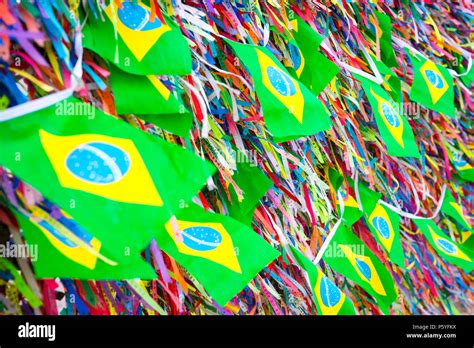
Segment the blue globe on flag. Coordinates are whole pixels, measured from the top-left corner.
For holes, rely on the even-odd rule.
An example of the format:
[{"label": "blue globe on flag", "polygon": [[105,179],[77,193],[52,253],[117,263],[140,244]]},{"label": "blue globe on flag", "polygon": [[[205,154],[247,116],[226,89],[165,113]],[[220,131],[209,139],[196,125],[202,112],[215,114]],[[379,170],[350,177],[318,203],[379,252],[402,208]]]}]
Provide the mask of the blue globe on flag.
[{"label": "blue globe on flag", "polygon": [[432,86],[436,87],[436,88],[440,89],[444,87],[444,83],[442,77],[436,72],[432,70],[427,69],[425,72],[426,77]]},{"label": "blue globe on flag", "polygon": [[278,93],[285,97],[292,96],[296,93],[296,87],[292,80],[281,71],[273,66],[268,66],[266,70],[269,80],[271,84],[275,89]]},{"label": "blue globe on flag", "polygon": [[123,178],[130,168],[131,164],[129,155],[121,149],[113,145],[101,142],[89,142],[91,143],[82,144],[73,149],[66,159],[66,167],[72,175],[84,181],[92,184],[103,185],[117,182]]},{"label": "blue globe on flag", "polygon": [[133,30],[140,31],[144,31],[156,29],[161,27],[162,23],[157,19],[156,19],[150,23],[150,11],[139,4],[130,1],[126,1],[122,3],[122,8],[118,8],[118,17],[121,22],[127,27]]},{"label": "blue globe on flag", "polygon": [[206,226],[195,226],[186,228],[182,231],[183,243],[188,247],[194,250],[199,251],[208,251],[216,249],[220,245],[222,241],[222,237],[220,233],[214,229]]}]

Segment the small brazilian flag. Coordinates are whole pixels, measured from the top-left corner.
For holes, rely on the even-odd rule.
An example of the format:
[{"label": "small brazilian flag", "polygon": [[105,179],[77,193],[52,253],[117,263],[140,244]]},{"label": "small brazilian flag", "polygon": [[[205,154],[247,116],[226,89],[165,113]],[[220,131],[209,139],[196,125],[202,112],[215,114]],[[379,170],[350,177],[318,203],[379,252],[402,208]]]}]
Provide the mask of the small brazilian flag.
[{"label": "small brazilian flag", "polygon": [[375,60],[374,56],[374,63],[376,66],[383,79],[383,86],[390,95],[395,102],[399,103],[402,101],[401,86],[401,81],[393,71],[386,65],[383,62]]},{"label": "small brazilian flag", "polygon": [[359,208],[356,199],[349,193],[345,187],[341,186],[338,191],[343,199],[344,206],[344,210],[342,218],[343,218],[344,224],[348,227],[352,226],[356,222],[362,217],[363,213]]},{"label": "small brazilian flag", "polygon": [[340,70],[338,66],[317,50],[324,38],[315,31],[302,19],[295,14],[295,18],[290,23],[293,29],[294,41],[289,43],[289,50],[293,63],[293,67],[296,76],[314,95],[318,95],[332,80]]},{"label": "small brazilian flag", "polygon": [[[453,51],[452,54],[454,58],[451,62],[451,66],[453,70],[454,70],[459,74],[462,81],[465,85],[468,88],[472,88],[471,87],[474,82],[474,69],[471,67],[468,72],[467,67],[469,66],[469,62],[459,53]],[[464,66],[464,62],[466,62],[466,67]]]},{"label": "small brazilian flag", "polygon": [[[102,244],[100,240],[90,235],[67,216],[62,216],[57,220],[52,218],[43,206],[35,206],[30,217],[26,217],[19,213],[14,212],[27,244],[37,246],[37,257],[31,261],[38,279],[61,278],[105,280],[142,279],[156,279],[156,272],[138,255],[122,256],[121,259],[111,260],[106,257],[108,253],[107,246]],[[71,237],[67,237],[67,232],[82,240],[83,244],[78,244]],[[107,245],[113,248],[115,245]]]},{"label": "small brazilian flag", "polygon": [[391,260],[400,267],[405,268],[404,253],[400,237],[400,216],[381,204],[377,203],[374,209],[370,212],[366,213],[366,217],[369,228],[375,237],[375,238],[383,247],[387,252]]},{"label": "small brazilian flag", "polygon": [[216,302],[220,305],[224,305],[236,295],[264,268],[278,256],[279,252],[272,247],[249,227],[231,218],[221,215],[207,212],[198,206],[192,204],[176,214],[177,220],[174,225],[172,219],[165,224],[165,231],[160,232],[156,237],[160,248],[173,258],[197,279]]},{"label": "small brazilian flag", "polygon": [[[370,212],[374,210],[376,205],[378,201],[382,196],[381,194],[370,189],[360,182],[358,182],[358,191],[360,199],[361,207],[358,208],[364,212]],[[355,192],[356,188],[355,187],[355,183],[351,178],[346,178],[347,182],[351,189]],[[356,195],[354,192],[354,198]]]},{"label": "small brazilian flag", "polygon": [[413,220],[417,226],[425,236],[430,244],[442,258],[448,262],[458,266],[468,272],[474,271],[474,251],[459,245],[451,240],[432,220],[424,219],[413,219]]},{"label": "small brazilian flag", "polygon": [[464,240],[461,245],[462,247],[471,251],[472,252],[474,252],[474,234],[470,233],[464,238]]},{"label": "small brazilian flag", "polygon": [[396,105],[385,91],[378,85],[366,79],[360,77],[362,86],[370,102],[381,137],[385,144],[389,155],[399,157],[411,157],[420,158],[420,154],[418,150],[413,132],[406,118],[401,115],[397,109]]},{"label": "small brazilian flag", "polygon": [[462,181],[463,180],[470,182],[474,182],[474,168],[472,164],[468,162],[468,159],[464,157],[462,153],[454,153],[447,148],[448,156],[450,160],[457,172],[457,176],[458,175]]},{"label": "small brazilian flag", "polygon": [[453,218],[457,222],[465,229],[472,229],[466,217],[463,212],[461,205],[456,201],[450,191],[446,189],[444,199],[441,208],[441,212]]},{"label": "small brazilian flag", "polygon": [[[363,216],[363,212],[359,208],[356,200],[353,195],[349,191],[350,186],[345,182],[343,177],[338,172],[331,168],[329,168],[329,178],[331,183],[333,187],[336,192],[337,199],[339,200],[339,196],[341,196],[343,200],[344,207],[344,211],[342,216],[343,222],[347,227],[350,227]],[[339,208],[339,204],[337,204],[338,213],[340,214]]]},{"label": "small brazilian flag", "polygon": [[260,200],[273,185],[273,182],[265,176],[265,175],[261,170],[249,163],[238,162],[236,167],[237,167],[232,179],[242,192],[243,196],[240,200],[234,187],[230,185],[229,188],[229,192],[231,200],[228,205],[229,215],[233,218],[243,223],[251,225],[255,210]]},{"label": "small brazilian flag", "polygon": [[137,255],[147,246],[156,233],[156,227],[164,224],[183,203],[191,200],[214,171],[214,167],[188,151],[132,127],[126,123],[74,98],[69,98],[50,107],[4,122],[0,122],[0,138],[4,139],[0,148],[0,164],[43,194],[46,198],[55,203],[104,245],[115,245],[109,249],[111,259],[122,259],[124,255]]},{"label": "small brazilian flag", "polygon": [[[377,202],[381,199],[381,194],[371,190],[361,183],[359,183],[359,193],[363,212],[357,210],[362,216],[364,213],[369,228],[377,240],[389,254],[389,258],[396,264],[403,268],[405,267],[404,262],[404,254],[400,237],[400,229],[399,225],[400,221],[400,217],[389,209]],[[354,182],[350,179],[348,179],[349,186],[354,188]],[[354,207],[357,207],[357,202],[352,198]]]},{"label": "small brazilian flag", "polygon": [[261,105],[267,126],[277,142],[287,141],[314,134],[329,129],[331,125],[330,120],[322,103],[301,83],[289,75],[284,67],[267,48],[258,46],[242,44],[230,40],[226,40],[231,46],[247,68],[252,77],[256,92]]},{"label": "small brazilian flag", "polygon": [[405,50],[410,58],[413,68],[413,80],[410,91],[410,99],[421,104],[430,109],[444,114],[451,117],[455,116],[453,81],[452,77],[446,68],[420,56],[412,56],[406,48]]},{"label": "small brazilian flag", "polygon": [[375,298],[383,312],[387,314],[389,313],[388,309],[397,297],[394,287],[393,280],[389,272],[371,251],[367,248],[363,242],[344,226],[340,225],[329,245],[328,249],[323,255],[324,262],[337,272],[345,276],[359,285],[371,295]]},{"label": "small brazilian flag", "polygon": [[[388,67],[393,67],[398,65],[396,60],[394,51],[392,45],[392,27],[390,17],[384,13],[376,11],[374,11],[376,17],[370,16],[369,19],[370,23],[374,26],[367,32],[375,41],[378,36],[380,44],[380,55],[381,61],[385,63]],[[376,21],[379,23],[377,27]],[[375,35],[373,34],[375,31]]]},{"label": "small brazilian flag", "polygon": [[346,296],[322,271],[300,252],[290,245],[291,251],[300,267],[304,269],[307,273],[314,296],[319,315],[356,315],[353,304]]},{"label": "small brazilian flag", "polygon": [[180,30],[171,20],[163,17],[164,21],[152,15],[150,8],[141,1],[133,0],[111,0],[105,8],[103,17],[97,18],[89,14],[86,24],[83,29],[83,41],[84,47],[94,51],[105,59],[115,64],[121,69],[129,73],[141,75],[170,74],[183,75],[190,74],[192,65],[190,50],[186,41]]},{"label": "small brazilian flag", "polygon": [[189,131],[192,125],[193,117],[183,103],[181,99],[176,98],[173,94],[156,75],[150,75],[144,76],[129,74],[110,64],[110,73],[111,85],[114,95],[116,110],[117,114],[133,114],[174,134],[184,137],[189,137]]}]

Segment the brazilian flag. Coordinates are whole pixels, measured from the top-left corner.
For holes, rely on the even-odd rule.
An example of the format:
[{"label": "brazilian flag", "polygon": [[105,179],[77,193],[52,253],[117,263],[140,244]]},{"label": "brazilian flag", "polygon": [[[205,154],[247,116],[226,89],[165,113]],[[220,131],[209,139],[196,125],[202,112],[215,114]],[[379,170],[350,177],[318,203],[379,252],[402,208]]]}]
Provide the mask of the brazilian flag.
[{"label": "brazilian flag", "polygon": [[384,313],[388,314],[390,305],[394,302],[397,296],[394,286],[394,283],[390,273],[371,251],[367,248],[363,242],[344,226],[340,225],[329,245],[328,249],[323,255],[323,260],[335,271],[345,276],[359,285],[371,295],[375,298],[380,307]]},{"label": "brazilian flag", "polygon": [[402,101],[401,86],[401,81],[393,71],[386,65],[381,61],[377,61],[374,56],[374,63],[376,66],[383,79],[383,83],[382,85],[396,103],[400,103]]},{"label": "brazilian flag", "polygon": [[228,204],[229,215],[235,219],[247,224],[251,225],[255,210],[258,205],[260,200],[273,185],[273,182],[265,176],[265,175],[261,170],[250,163],[238,162],[236,166],[236,170],[231,178],[242,192],[243,197],[239,197],[234,186],[230,185],[228,190],[230,195],[231,201],[226,200]]},{"label": "brazilian flag", "polygon": [[457,202],[449,190],[446,190],[444,199],[441,208],[441,212],[451,217],[465,229],[471,229],[471,226],[463,212],[461,205]]},{"label": "brazilian flag", "polygon": [[420,156],[412,129],[405,117],[401,115],[395,104],[385,90],[378,85],[366,79],[360,77],[362,86],[368,98],[373,111],[376,122],[382,139],[387,149],[388,155],[399,157],[409,157],[420,158]]},{"label": "brazilian flag", "polygon": [[[382,196],[379,192],[376,192],[370,189],[361,182],[358,182],[357,189],[359,194],[361,206],[360,209],[364,212],[369,212],[373,211],[378,201]],[[355,183],[351,178],[346,178],[348,185],[355,193],[356,187]],[[354,192],[354,198],[356,195]]]},{"label": "brazilian flag", "polygon": [[290,23],[293,30],[294,40],[289,41],[289,49],[293,64],[293,68],[296,76],[314,95],[318,95],[332,80],[336,76],[339,71],[339,67],[330,60],[318,50],[318,49],[324,38],[315,31],[302,19],[295,14],[295,19],[291,20]]},{"label": "brazilian flag", "polygon": [[165,224],[164,229],[157,234],[156,238],[160,248],[174,259],[197,279],[216,302],[223,306],[236,295],[264,268],[278,256],[279,252],[272,247],[249,227],[231,218],[218,214],[207,212],[197,205],[191,204],[188,208],[181,210],[176,216],[176,220],[171,219]]},{"label": "brazilian flag", "polygon": [[348,227],[352,226],[356,222],[362,217],[363,213],[359,208],[356,199],[348,191],[343,185],[338,191],[342,198],[343,198],[344,210],[342,217],[345,225]]},{"label": "brazilian flag", "polygon": [[400,267],[405,268],[404,253],[400,237],[400,216],[388,208],[381,204],[377,203],[374,209],[370,212],[366,212],[366,220],[367,218],[369,228],[375,237],[378,243],[382,245],[387,252],[391,260]]},{"label": "brazilian flag", "polygon": [[86,24],[83,29],[83,46],[95,52],[105,59],[115,64],[121,69],[129,73],[141,75],[166,74],[186,75],[191,73],[191,54],[186,39],[181,33],[180,29],[169,19],[165,17],[161,19],[153,15],[149,6],[139,0],[109,0],[104,10],[105,16],[97,18],[89,14]]},{"label": "brazilian flag", "polygon": [[459,245],[450,239],[432,220],[424,219],[413,219],[414,222],[427,239],[430,244],[442,258],[448,262],[460,267],[468,272],[474,271],[474,253],[472,249],[465,248],[463,245]]},{"label": "brazilian flag", "polygon": [[439,112],[451,117],[455,116],[454,96],[453,83],[453,79],[449,72],[446,68],[420,56],[411,55],[408,49],[405,50],[409,57],[413,67],[413,80],[410,91],[410,99],[423,105],[429,109]]},{"label": "brazilian flag", "polygon": [[14,211],[16,218],[25,238],[27,245],[37,246],[38,252],[36,259],[32,259],[35,275],[39,279],[67,278],[89,280],[118,280],[139,278],[144,279],[156,279],[156,272],[137,254],[112,260],[106,257],[109,253],[108,249],[116,247],[115,244],[105,245],[97,238],[89,234],[65,214],[57,220],[51,217],[46,207],[42,206],[34,206],[31,216],[26,216]]},{"label": "brazilian flag", "polygon": [[[381,194],[371,190],[361,183],[357,184],[362,207],[362,211],[358,209],[357,203],[354,198],[351,198],[354,211],[356,209],[360,214],[365,216],[368,226],[378,243],[382,245],[389,255],[389,257],[394,263],[403,268],[405,267],[404,262],[404,254],[400,237],[400,216],[378,202],[381,197]],[[347,180],[350,188],[354,189],[355,183],[350,179]],[[359,218],[359,213],[355,216]]]},{"label": "brazilian flag", "polygon": [[307,272],[308,276],[314,296],[316,305],[319,313],[323,315],[356,315],[353,304],[341,290],[313,263],[294,247],[290,246],[291,252],[299,265],[302,268]]},{"label": "brazilian flag", "polygon": [[281,142],[295,139],[314,134],[329,129],[331,125],[328,115],[322,103],[301,83],[292,77],[267,48],[258,46],[242,44],[230,40],[226,40],[246,67],[252,77],[256,93],[262,108],[266,125],[276,141]]},{"label": "brazilian flag", "polygon": [[474,182],[474,166],[470,163],[468,158],[464,156],[461,152],[454,153],[447,147],[448,156],[456,171],[461,180],[469,182]]},{"label": "brazilian flag", "polygon": [[[356,200],[350,192],[352,189],[348,183],[338,172],[331,168],[329,168],[329,179],[336,193],[337,200],[340,196],[343,200],[344,210],[342,216],[343,223],[348,227],[351,226],[363,216],[363,212],[359,208]],[[340,215],[339,204],[337,204],[337,210]]]},{"label": "brazilian flag", "polygon": [[389,67],[394,67],[398,65],[396,60],[394,51],[392,45],[392,26],[391,21],[389,16],[384,13],[378,11],[374,11],[374,16],[369,14],[369,21],[372,26],[367,32],[370,37],[375,41],[378,39],[380,44],[380,51],[381,61]]},{"label": "brazilian flag", "polygon": [[110,64],[110,73],[111,85],[114,97],[117,114],[133,114],[148,122],[152,123],[174,134],[184,137],[189,137],[189,131],[192,125],[193,117],[191,113],[185,106],[181,99],[174,96],[174,95],[156,75],[150,75],[144,76],[129,74]]},{"label": "brazilian flag", "polygon": [[0,137],[4,139],[0,148],[0,164],[43,194],[46,198],[55,203],[104,245],[115,245],[109,249],[111,260],[119,260],[126,256],[139,254],[149,243],[154,236],[158,227],[164,223],[186,202],[190,201],[214,172],[214,167],[188,151],[130,126],[126,123],[74,98],[69,98],[47,108],[4,122],[0,122]]}]

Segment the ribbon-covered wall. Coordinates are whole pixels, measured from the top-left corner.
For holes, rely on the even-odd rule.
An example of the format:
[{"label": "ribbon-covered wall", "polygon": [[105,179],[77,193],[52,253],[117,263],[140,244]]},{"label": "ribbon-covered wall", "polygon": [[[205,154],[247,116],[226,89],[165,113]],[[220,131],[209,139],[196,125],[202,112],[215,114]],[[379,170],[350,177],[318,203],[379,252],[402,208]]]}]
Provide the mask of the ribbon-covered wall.
[{"label": "ribbon-covered wall", "polygon": [[244,314],[472,314],[474,249],[472,226],[474,168],[472,122],[472,13],[468,1],[304,1],[170,0],[20,1],[0,0],[0,313],[85,315]]}]

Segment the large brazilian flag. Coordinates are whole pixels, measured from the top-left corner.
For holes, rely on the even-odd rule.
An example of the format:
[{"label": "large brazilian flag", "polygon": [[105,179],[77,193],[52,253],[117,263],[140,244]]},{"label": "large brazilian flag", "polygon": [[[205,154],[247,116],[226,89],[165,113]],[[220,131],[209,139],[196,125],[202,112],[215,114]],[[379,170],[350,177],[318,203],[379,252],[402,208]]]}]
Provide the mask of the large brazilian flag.
[{"label": "large brazilian flag", "polygon": [[159,227],[186,202],[190,201],[214,172],[214,167],[188,151],[132,127],[124,122],[74,98],[70,98],[52,106],[0,124],[0,136],[3,140],[0,149],[0,164],[43,194],[46,198],[55,203],[104,245],[115,245],[109,250],[111,260],[122,259],[124,255],[137,255],[148,245]]}]

